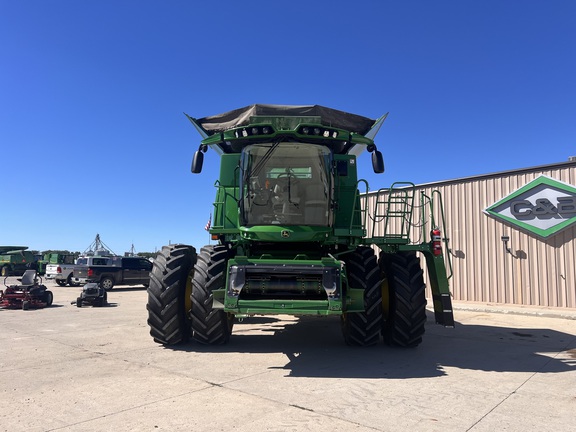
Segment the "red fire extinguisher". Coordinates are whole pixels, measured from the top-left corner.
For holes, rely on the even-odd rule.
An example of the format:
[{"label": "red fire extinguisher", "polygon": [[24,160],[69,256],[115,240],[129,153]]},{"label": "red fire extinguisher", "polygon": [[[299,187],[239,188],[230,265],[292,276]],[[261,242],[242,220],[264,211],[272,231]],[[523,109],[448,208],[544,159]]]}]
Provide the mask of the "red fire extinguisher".
[{"label": "red fire extinguisher", "polygon": [[434,228],[431,232],[431,240],[433,255],[438,256],[442,254],[441,236],[441,232],[438,228]]}]

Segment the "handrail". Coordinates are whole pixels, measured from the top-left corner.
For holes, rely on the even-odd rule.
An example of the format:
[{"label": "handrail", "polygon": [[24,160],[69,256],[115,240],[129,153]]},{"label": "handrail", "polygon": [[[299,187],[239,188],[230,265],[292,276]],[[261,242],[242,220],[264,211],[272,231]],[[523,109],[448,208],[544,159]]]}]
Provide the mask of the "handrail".
[{"label": "handrail", "polygon": [[[365,187],[364,195],[366,196],[369,190],[369,186],[367,180],[361,179],[357,181],[355,193],[353,203],[349,229],[350,231],[355,228],[365,230],[368,212],[368,204],[367,200],[364,200],[364,204],[362,207],[360,196],[360,184],[363,183]],[[359,212],[359,218],[360,224],[359,226],[354,224],[355,216]],[[357,209],[357,205],[361,206]]]},{"label": "handrail", "polygon": [[[440,191],[434,189],[430,195],[420,190],[420,205],[414,206],[415,190],[415,184],[408,182],[394,182],[390,188],[382,188],[377,191],[373,205],[373,211],[370,215],[372,222],[371,234],[373,238],[378,238],[378,242],[387,243],[423,244],[430,235],[430,231],[435,228],[440,228],[442,233],[447,232],[443,201]],[[453,276],[452,258],[448,252],[448,280]],[[449,239],[445,236],[442,240],[447,251],[449,251],[448,245]],[[381,235],[375,235],[377,226],[381,227]],[[392,219],[401,219],[395,227],[392,223]],[[412,233],[420,238],[414,239],[410,238]],[[390,232],[393,228],[398,228],[394,234]],[[414,209],[418,209],[415,215]]]},{"label": "handrail", "polygon": [[[445,215],[444,210],[443,203],[443,199],[440,190],[432,190],[432,196],[437,193],[438,197],[439,208],[440,206],[439,214],[442,220],[441,232],[445,234],[447,232]],[[449,270],[448,279],[450,279],[453,275],[452,262],[450,253],[447,253],[448,259],[448,264]],[[448,247],[449,237],[444,236],[442,240],[444,242],[446,251],[449,252],[449,245]]]},{"label": "handrail", "polygon": [[[390,188],[382,188],[378,190],[374,207],[374,213],[372,217],[372,236],[376,231],[376,225],[384,221],[383,234],[381,237],[388,238],[400,239],[409,243],[410,241],[410,234],[409,229],[412,223],[411,220],[413,215],[414,205],[414,184],[407,182],[394,182]],[[391,222],[391,218],[400,219],[399,233],[391,234],[389,231],[392,226]],[[386,208],[379,210],[383,205]]]},{"label": "handrail", "polygon": [[[214,209],[214,221],[212,224],[212,228],[217,228],[224,229],[225,211],[225,201],[214,201],[213,205]],[[220,185],[220,181],[216,180],[214,186],[219,190],[225,187]],[[216,197],[220,195],[217,190]],[[221,222],[221,224],[217,224],[217,220]]]},{"label": "handrail", "polygon": [[[443,200],[441,192],[438,190],[432,190],[431,196],[426,195],[425,191],[421,191],[421,201],[423,222],[422,227],[422,235],[426,236],[426,220],[424,217],[424,212],[426,204],[425,200],[426,198],[430,209],[430,230],[437,228],[441,229],[441,233],[446,233],[446,222],[443,204]],[[447,258],[449,273],[447,277],[449,280],[453,275],[452,260],[451,253],[446,253]],[[434,208],[435,203],[436,201],[439,209],[438,214],[441,224],[441,225],[436,224]],[[444,242],[446,251],[449,251],[448,243],[450,238],[444,237],[441,239]]]}]

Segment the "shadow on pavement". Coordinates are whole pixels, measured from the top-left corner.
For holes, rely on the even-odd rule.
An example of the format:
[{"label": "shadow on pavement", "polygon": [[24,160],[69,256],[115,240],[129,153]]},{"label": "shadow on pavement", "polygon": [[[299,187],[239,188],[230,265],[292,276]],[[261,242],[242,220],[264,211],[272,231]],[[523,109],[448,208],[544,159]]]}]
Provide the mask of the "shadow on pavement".
[{"label": "shadow on pavement", "polygon": [[[406,349],[388,346],[382,343],[371,347],[352,347],[345,345],[341,334],[339,317],[302,317],[294,321],[285,321],[268,317],[254,317],[235,324],[230,342],[226,345],[208,346],[191,342],[166,348],[201,353],[284,353],[288,360],[287,364],[277,369],[289,370],[289,377],[304,377],[378,378],[395,379],[438,377],[446,375],[446,368],[501,372],[555,373],[576,370],[576,335],[543,328],[522,329],[484,325],[457,324],[455,328],[445,328],[434,323],[433,314],[429,314],[423,342],[419,347]],[[242,328],[243,324],[252,324],[248,335]]]},{"label": "shadow on pavement", "polygon": [[110,293],[119,292],[142,291],[146,291],[147,289],[146,287],[137,285],[135,286],[114,286],[111,290],[107,291]]}]

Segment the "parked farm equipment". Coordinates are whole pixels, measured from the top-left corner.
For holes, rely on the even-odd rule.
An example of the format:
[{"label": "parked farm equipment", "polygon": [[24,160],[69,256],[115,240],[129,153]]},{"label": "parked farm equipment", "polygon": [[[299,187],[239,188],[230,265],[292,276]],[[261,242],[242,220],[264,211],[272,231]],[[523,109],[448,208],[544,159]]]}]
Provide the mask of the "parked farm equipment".
[{"label": "parked farm equipment", "polygon": [[391,218],[400,218],[412,227],[426,225],[412,220],[411,195],[377,207],[375,214],[368,215],[366,195],[369,183],[357,177],[357,156],[365,150],[370,151],[374,173],[384,172],[383,159],[373,140],[386,116],[376,120],[320,106],[254,105],[218,115],[199,119],[188,117],[203,138],[192,162],[192,173],[201,173],[205,152],[210,148],[220,155],[221,164],[213,211],[214,221],[207,228],[216,244],[203,246],[198,253],[195,247],[181,244],[165,246],[154,261],[148,292],[149,331],[156,342],[168,345],[191,339],[207,344],[228,343],[235,318],[255,315],[290,314],[295,315],[340,316],[345,343],[352,345],[373,345],[382,339],[388,344],[413,348],[421,343],[426,317],[426,288],[418,252],[424,256],[427,265],[436,322],[447,327],[454,325],[440,230],[434,226],[419,243],[412,242],[407,232],[367,236],[367,217],[385,224]]},{"label": "parked farm equipment", "polygon": [[6,277],[4,281],[5,289],[0,291],[0,308],[19,309],[27,310],[33,308],[42,308],[53,305],[53,293],[48,290],[46,286],[42,284],[42,280],[37,275],[36,270],[26,270],[21,278],[16,279],[21,283],[18,285],[6,285]]}]

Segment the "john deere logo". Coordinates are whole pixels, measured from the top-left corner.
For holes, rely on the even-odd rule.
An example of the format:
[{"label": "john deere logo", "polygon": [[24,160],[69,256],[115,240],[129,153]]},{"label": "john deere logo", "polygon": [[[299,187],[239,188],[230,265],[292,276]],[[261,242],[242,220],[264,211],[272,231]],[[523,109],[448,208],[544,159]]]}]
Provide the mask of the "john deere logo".
[{"label": "john deere logo", "polygon": [[287,230],[282,230],[281,232],[281,236],[284,238],[286,238],[290,237],[290,232]]},{"label": "john deere logo", "polygon": [[556,180],[546,176],[541,176],[484,210],[489,215],[545,238],[557,233],[576,222],[576,187]]}]

